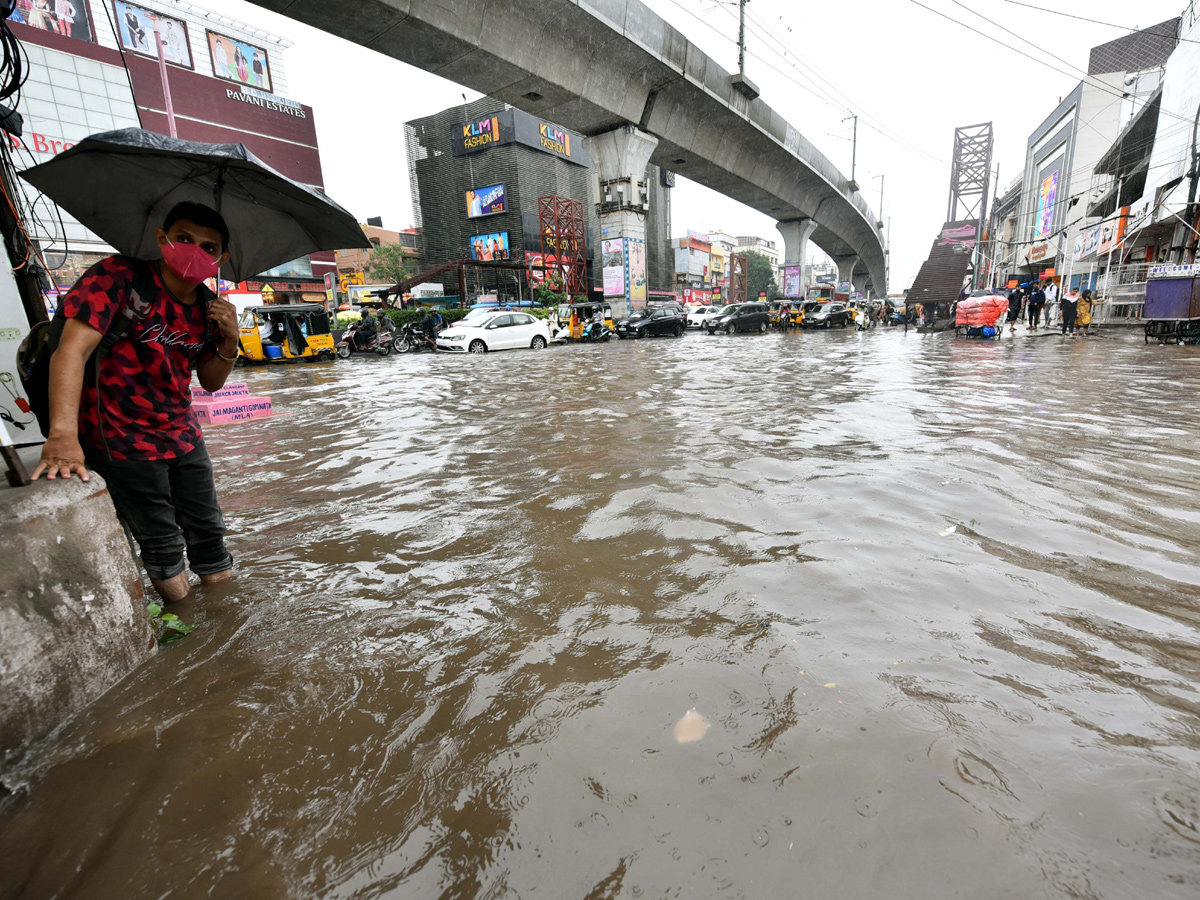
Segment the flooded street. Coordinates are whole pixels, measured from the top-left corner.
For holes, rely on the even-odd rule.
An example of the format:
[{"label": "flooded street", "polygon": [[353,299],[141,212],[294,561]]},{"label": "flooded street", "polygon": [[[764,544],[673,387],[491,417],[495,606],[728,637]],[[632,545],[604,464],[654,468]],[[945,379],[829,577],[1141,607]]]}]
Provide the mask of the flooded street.
[{"label": "flooded street", "polygon": [[24,792],[0,812],[0,897],[507,898],[1195,898],[1200,891],[1200,430],[1192,401],[1200,390],[1200,355],[1194,347],[1144,347],[1140,335],[1110,333],[1088,341],[1039,336],[986,344],[884,330],[640,341],[502,354],[375,359],[247,371],[252,392],[272,395],[276,417],[207,431],[239,571],[233,586],[212,586],[174,610],[200,628],[158,654],[43,748]]}]

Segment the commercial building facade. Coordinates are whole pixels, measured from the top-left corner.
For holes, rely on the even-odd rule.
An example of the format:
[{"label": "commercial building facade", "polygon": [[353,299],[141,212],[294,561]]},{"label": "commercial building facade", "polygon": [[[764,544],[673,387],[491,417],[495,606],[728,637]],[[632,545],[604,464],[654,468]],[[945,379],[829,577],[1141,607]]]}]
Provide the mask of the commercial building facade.
[{"label": "commercial building facade", "polygon": [[1179,19],[1174,19],[1097,47],[1090,54],[1088,75],[1046,118],[1028,139],[1016,233],[1014,267],[1006,276],[1024,281],[1054,272],[1055,277],[1072,276],[1072,283],[1079,284],[1085,277],[1094,283],[1094,266],[1083,272],[1076,266],[1095,253],[1096,247],[1088,247],[1089,236],[1099,224],[1089,207],[1110,185],[1111,179],[1095,169],[1127,123],[1149,103],[1159,88],[1162,70],[1177,43]]},{"label": "commercial building facade", "polygon": [[[554,253],[553,239],[544,240],[538,198],[555,196],[581,205],[583,285],[589,297],[605,296],[633,306],[644,304],[648,291],[673,284],[672,260],[666,247],[670,224],[671,173],[649,166],[634,198],[613,195],[611,185],[601,197],[596,169],[588,150],[588,139],[489,97],[406,123],[406,147],[422,265],[428,268],[461,260],[512,263],[513,268],[467,267],[464,272],[468,296],[491,294],[504,298],[522,298],[542,280],[544,268],[575,252]],[[634,203],[645,222],[645,241],[611,237],[605,223],[610,211]],[[447,294],[458,293],[458,272],[440,275]]]},{"label": "commercial building facade", "polygon": [[[165,134],[169,132],[164,91],[157,56],[156,37],[161,35],[177,133],[183,139],[217,143],[242,143],[261,160],[291,178],[320,190],[323,180],[312,109],[288,98],[283,38],[194,6],[143,0],[137,3],[72,0],[73,20],[69,24],[39,13],[37,8],[22,0],[11,18],[11,27],[29,55],[30,72],[22,94],[23,135],[7,135],[20,169],[48,160],[90,134],[134,126]],[[91,264],[113,250],[67,214],[50,213],[42,203],[33,228],[56,284],[64,290]],[[336,271],[332,251],[287,263],[244,285],[247,290],[263,290],[281,300],[324,298],[324,274]]]}]

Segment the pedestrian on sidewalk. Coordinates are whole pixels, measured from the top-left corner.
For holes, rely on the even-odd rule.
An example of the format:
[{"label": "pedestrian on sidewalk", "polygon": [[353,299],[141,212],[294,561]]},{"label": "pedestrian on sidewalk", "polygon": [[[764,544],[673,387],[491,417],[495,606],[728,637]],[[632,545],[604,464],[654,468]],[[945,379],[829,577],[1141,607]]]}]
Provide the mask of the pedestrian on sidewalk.
[{"label": "pedestrian on sidewalk", "polygon": [[1046,296],[1041,282],[1035,283],[1029,299],[1029,330],[1037,330],[1039,326],[1041,313],[1046,303]]},{"label": "pedestrian on sidewalk", "polygon": [[1076,317],[1080,335],[1085,337],[1089,336],[1089,330],[1092,320],[1092,315],[1094,303],[1093,298],[1093,292],[1089,289],[1083,291],[1078,301]]},{"label": "pedestrian on sidewalk", "polygon": [[1046,305],[1043,319],[1044,323],[1048,329],[1052,327],[1055,319],[1059,312],[1059,306],[1060,290],[1059,286],[1053,279],[1049,279],[1046,283],[1045,291],[1046,297]]},{"label": "pedestrian on sidewalk", "polygon": [[[224,543],[225,525],[216,492],[212,466],[191,402],[190,384],[194,370],[203,389],[215,392],[223,387],[237,358],[239,332],[235,307],[203,285],[230,259],[228,227],[220,214],[208,207],[186,201],[173,207],[155,234],[163,259],[150,261],[115,255],[100,261],[84,274],[61,302],[65,323],[50,365],[50,433],[32,477],[88,479],[88,468],[103,475],[117,512],[139,545],[144,566],[157,592],[166,601],[181,600],[189,591],[184,556],[204,584],[230,579],[233,560]],[[123,317],[129,323],[99,363],[99,373],[85,375],[102,340]]]},{"label": "pedestrian on sidewalk", "polygon": [[[1063,296],[1061,303],[1062,334],[1074,337],[1076,328],[1076,317],[1080,296],[1077,292]],[[1090,297],[1090,290],[1086,292]]]},{"label": "pedestrian on sidewalk", "polygon": [[1021,315],[1023,295],[1019,287],[1013,289],[1008,296],[1008,307],[1007,320],[1010,329],[1010,333],[1015,333],[1015,326]]}]

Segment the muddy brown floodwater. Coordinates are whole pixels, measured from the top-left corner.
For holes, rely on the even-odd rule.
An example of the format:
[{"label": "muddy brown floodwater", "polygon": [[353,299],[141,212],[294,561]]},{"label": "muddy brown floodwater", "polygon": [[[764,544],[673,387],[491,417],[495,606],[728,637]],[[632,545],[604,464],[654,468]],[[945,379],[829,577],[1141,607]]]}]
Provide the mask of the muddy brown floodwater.
[{"label": "muddy brown floodwater", "polygon": [[885,331],[654,340],[468,357],[376,359],[248,372],[252,390],[274,396],[276,418],[208,431],[239,569],[236,583],[187,600],[178,613],[201,627],[148,662],[39,750],[0,815],[2,898],[781,898],[1190,898],[1200,895],[1200,480],[1200,350],[1146,346],[1134,335],[1022,338],[989,344]]}]

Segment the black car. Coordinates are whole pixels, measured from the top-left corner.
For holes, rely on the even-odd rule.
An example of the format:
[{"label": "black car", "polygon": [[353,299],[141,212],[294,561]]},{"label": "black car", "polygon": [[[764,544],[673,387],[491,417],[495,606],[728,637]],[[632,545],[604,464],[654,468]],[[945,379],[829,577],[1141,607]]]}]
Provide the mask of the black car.
[{"label": "black car", "polygon": [[619,338],[639,338],[657,335],[667,335],[680,336],[685,332],[686,322],[679,307],[657,307],[636,311],[626,318],[620,319],[616,324],[616,333]]},{"label": "black car", "polygon": [[720,314],[709,319],[705,326],[710,334],[721,332],[732,334],[736,332],[755,331],[764,333],[768,330],[769,318],[768,304],[760,302],[748,302],[728,306],[721,310]]},{"label": "black car", "polygon": [[836,325],[842,327],[849,327],[853,321],[853,313],[843,304],[837,303],[822,304],[819,309],[805,314],[802,325],[806,327],[821,327],[828,328]]}]

